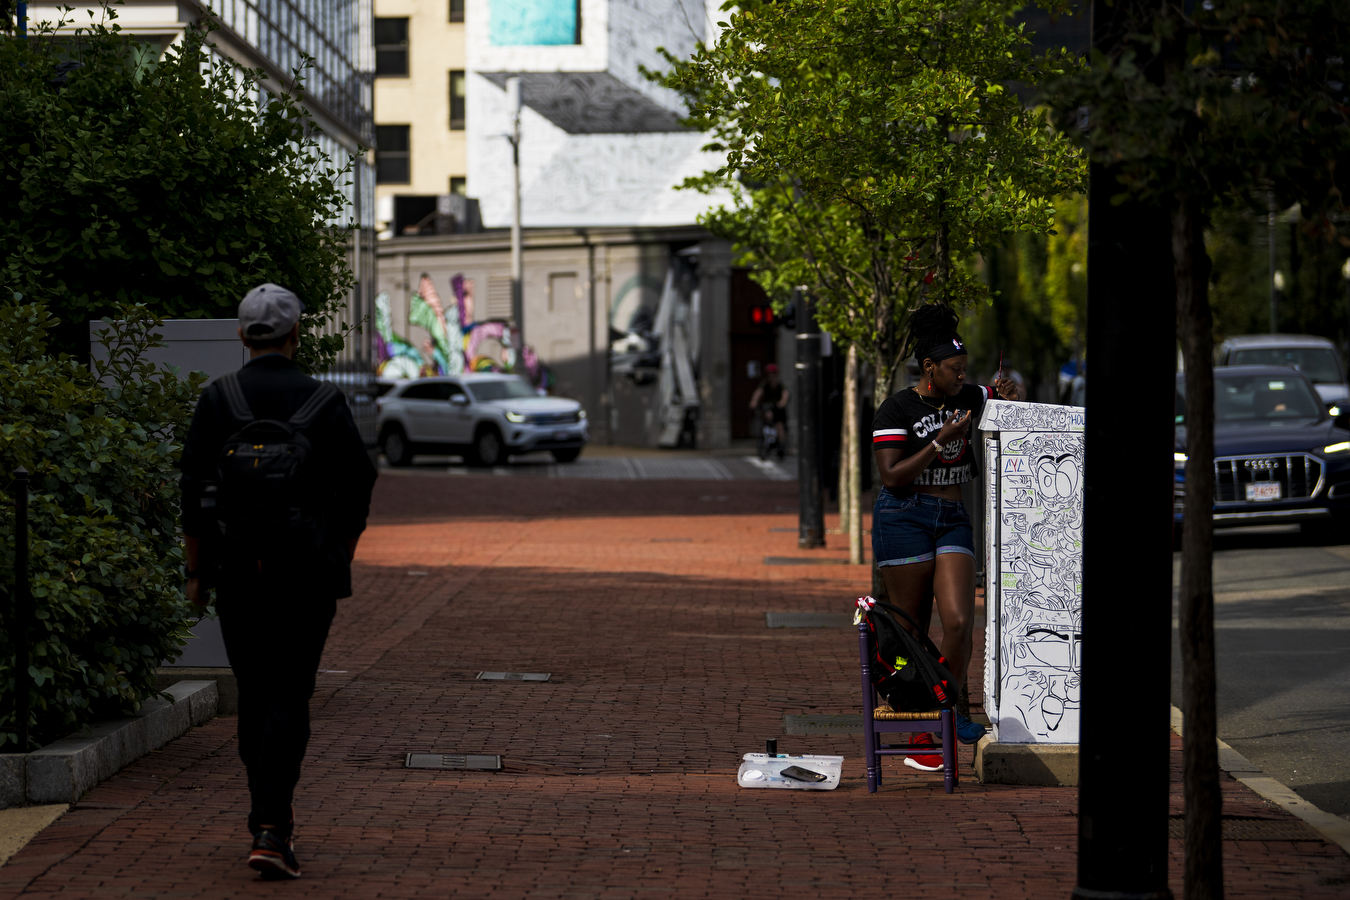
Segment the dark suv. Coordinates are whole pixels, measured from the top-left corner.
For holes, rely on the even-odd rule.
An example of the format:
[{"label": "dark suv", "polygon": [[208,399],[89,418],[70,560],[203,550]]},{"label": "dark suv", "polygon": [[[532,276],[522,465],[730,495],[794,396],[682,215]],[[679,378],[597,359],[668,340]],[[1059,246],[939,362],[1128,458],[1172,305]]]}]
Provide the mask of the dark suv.
[{"label": "dark suv", "polygon": [[[1246,525],[1321,521],[1341,525],[1350,518],[1350,433],[1344,426],[1344,419],[1333,419],[1313,386],[1297,369],[1277,366],[1232,366],[1215,368],[1215,487],[1214,518],[1215,525]],[[1174,496],[1174,520],[1180,523],[1185,489],[1185,401],[1183,376],[1177,376]]]}]

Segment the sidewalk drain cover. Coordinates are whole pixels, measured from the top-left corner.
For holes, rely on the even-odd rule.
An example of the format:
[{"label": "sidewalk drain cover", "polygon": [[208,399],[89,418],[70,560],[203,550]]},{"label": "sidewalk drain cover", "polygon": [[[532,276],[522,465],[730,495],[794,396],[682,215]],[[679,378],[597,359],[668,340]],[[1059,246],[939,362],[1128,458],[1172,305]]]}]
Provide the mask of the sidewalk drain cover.
[{"label": "sidewalk drain cover", "polygon": [[408,753],[405,762],[405,768],[456,769],[465,769],[499,771],[502,769],[501,755],[471,754],[466,755],[456,754]]},{"label": "sidewalk drain cover", "polygon": [[552,673],[529,673],[507,672],[478,672],[477,679],[484,680],[523,681],[542,682],[548,682]]},{"label": "sidewalk drain cover", "polygon": [[[1288,841],[1321,841],[1326,839],[1319,832],[1300,820],[1244,820],[1222,819],[1221,824],[1223,840]],[[1180,818],[1169,818],[1168,827],[1169,839],[1184,839],[1184,820]]]},{"label": "sidewalk drain cover", "polygon": [[862,716],[858,714],[839,714],[837,715],[784,715],[784,733],[788,735],[858,734],[863,733],[863,723]]},{"label": "sidewalk drain cover", "polygon": [[784,557],[770,556],[764,558],[763,564],[771,566],[816,565],[838,565],[847,564],[848,560],[840,558],[794,557]]},{"label": "sidewalk drain cover", "polygon": [[768,612],[766,616],[766,625],[770,628],[831,628],[852,626],[852,614],[828,613],[802,613]]}]

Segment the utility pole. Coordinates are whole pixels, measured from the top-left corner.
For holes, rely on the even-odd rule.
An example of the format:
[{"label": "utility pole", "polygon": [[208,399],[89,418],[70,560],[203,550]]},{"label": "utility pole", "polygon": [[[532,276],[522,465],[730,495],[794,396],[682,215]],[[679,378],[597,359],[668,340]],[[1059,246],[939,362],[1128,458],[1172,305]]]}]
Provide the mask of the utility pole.
[{"label": "utility pole", "polygon": [[[29,577],[28,497],[29,487],[29,473],[23,466],[15,469],[13,490],[16,509],[15,548],[15,610],[17,621],[16,636],[16,731],[19,743],[18,752],[27,753],[29,748],[30,686],[30,627],[33,616],[33,608]],[[27,767],[25,763],[24,774],[24,801],[27,802]]]},{"label": "utility pole", "polygon": [[1270,319],[1270,333],[1274,334],[1279,332],[1278,292],[1276,262],[1276,213],[1274,196],[1273,192],[1268,192],[1268,276]]},{"label": "utility pole", "polygon": [[508,138],[512,147],[513,171],[511,245],[511,268],[512,316],[516,331],[515,370],[523,373],[525,340],[523,298],[523,272],[521,224],[520,129],[522,102],[520,76],[511,76],[506,81],[506,90],[508,105],[512,118],[512,130]]},{"label": "utility pole", "polygon": [[797,333],[796,338],[795,387],[797,394],[797,445],[799,484],[799,549],[822,548],[825,544],[822,487],[820,472],[820,428],[821,358],[820,329],[814,318],[814,309],[806,290],[800,288],[795,291]]},{"label": "utility pole", "polygon": [[[1075,900],[1171,900],[1168,884],[1169,719],[1172,619],[1172,553],[1171,546],[1173,409],[1169,403],[1126,412],[1111,403],[1111,379],[1129,371],[1140,396],[1170,396],[1175,392],[1176,336],[1172,326],[1146,331],[1138,327],[1139,297],[1149,297],[1148,313],[1160,323],[1174,324],[1176,291],[1171,248],[1171,225],[1168,210],[1129,201],[1114,207],[1111,198],[1125,191],[1110,167],[1094,163],[1090,168],[1087,333],[1087,357],[1096,376],[1089,384],[1085,436],[1088,470],[1096,473],[1131,472],[1130,478],[1092,478],[1085,481],[1082,580],[1083,632],[1090,648],[1082,657],[1078,854]],[[1119,50],[1132,25],[1149,14],[1144,0],[1093,0],[1093,47],[1108,55]],[[1121,577],[1121,536],[1130,546],[1129,577]],[[1129,740],[1121,740],[1122,715],[1132,716]]]}]

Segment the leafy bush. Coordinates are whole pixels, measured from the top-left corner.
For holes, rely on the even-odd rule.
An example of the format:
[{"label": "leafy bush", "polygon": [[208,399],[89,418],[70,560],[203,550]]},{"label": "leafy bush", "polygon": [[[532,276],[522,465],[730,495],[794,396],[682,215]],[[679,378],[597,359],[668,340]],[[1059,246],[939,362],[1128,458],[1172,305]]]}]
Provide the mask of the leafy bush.
[{"label": "leafy bush", "polygon": [[[113,11],[103,7],[106,24],[94,22],[57,41],[48,25],[28,40],[0,38],[0,279],[68,323],[55,337],[60,348],[83,356],[83,322],[112,314],[123,303],[141,303],[163,317],[232,317],[246,291],[268,280],[289,287],[307,304],[300,363],[312,372],[326,369],[343,345],[344,322],[331,334],[354,281],[347,259],[344,186],[352,163],[338,167],[313,139],[321,131],[303,107],[303,70],[296,70],[294,94],[268,92],[261,87],[262,70],[245,70],[211,52],[207,31],[189,27],[182,41],[156,59],[158,49],[120,35]],[[78,62],[80,67],[62,72],[59,65]]]},{"label": "leafy bush", "polygon": [[95,363],[96,375],[68,356],[47,352],[48,334],[56,322],[42,304],[0,304],[0,547],[0,748],[16,750],[14,582],[15,510],[13,472],[21,465],[30,471],[30,574],[36,614],[30,630],[31,658],[30,725],[34,739],[43,744],[92,721],[131,712],[155,692],[155,671],[162,660],[178,656],[194,613],[182,593],[182,555],[177,534],[177,433],[184,435],[203,376],[196,373],[183,382],[170,369],[143,362],[143,351],[157,343],[160,320],[143,306],[127,306],[105,332],[110,358]]}]

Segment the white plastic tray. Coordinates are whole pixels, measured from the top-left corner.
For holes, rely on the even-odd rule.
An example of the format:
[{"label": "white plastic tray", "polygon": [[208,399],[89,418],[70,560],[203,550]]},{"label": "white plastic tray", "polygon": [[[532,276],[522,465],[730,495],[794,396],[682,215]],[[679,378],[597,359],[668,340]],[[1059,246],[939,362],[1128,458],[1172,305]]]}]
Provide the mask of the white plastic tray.
[{"label": "white plastic tray", "polygon": [[[781,755],[771,757],[763,753],[749,753],[744,755],[744,761],[738,772],[737,780],[739,785],[746,788],[769,788],[811,790],[834,790],[840,783],[843,756],[816,755],[791,756]],[[805,782],[783,777],[780,773],[784,769],[794,765],[826,776],[826,780],[819,782]]]}]

